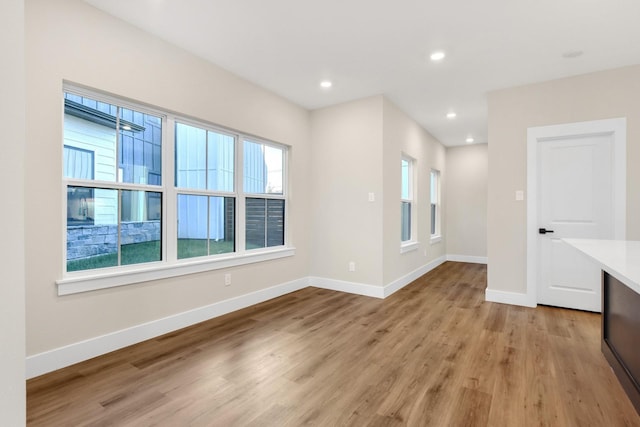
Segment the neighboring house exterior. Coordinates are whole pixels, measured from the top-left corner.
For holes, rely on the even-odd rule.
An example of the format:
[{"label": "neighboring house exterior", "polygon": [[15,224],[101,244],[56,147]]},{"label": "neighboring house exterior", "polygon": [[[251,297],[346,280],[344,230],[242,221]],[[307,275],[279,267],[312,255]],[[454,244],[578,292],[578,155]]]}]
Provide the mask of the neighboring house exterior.
[{"label": "neighboring house exterior", "polygon": [[[162,118],[121,108],[119,121],[115,120],[118,108],[109,104],[67,93],[65,97],[64,140],[64,176],[69,179],[85,179],[98,181],[158,185],[162,185]],[[162,206],[161,193],[150,191],[121,191],[76,185],[67,187],[67,262],[117,252],[118,236],[118,215],[120,215],[120,241],[121,245],[161,240],[161,224]],[[234,192],[235,138],[227,134],[208,131],[178,123],[175,129],[175,177],[164,177],[173,180],[178,188],[195,188]],[[178,197],[178,239],[208,239],[217,241],[234,238],[234,197]],[[268,181],[268,172],[262,145],[244,143],[244,188],[246,192],[262,193]],[[251,211],[253,204],[248,202],[246,211]],[[264,204],[254,208],[264,211]],[[121,126],[116,131],[116,123]]]}]

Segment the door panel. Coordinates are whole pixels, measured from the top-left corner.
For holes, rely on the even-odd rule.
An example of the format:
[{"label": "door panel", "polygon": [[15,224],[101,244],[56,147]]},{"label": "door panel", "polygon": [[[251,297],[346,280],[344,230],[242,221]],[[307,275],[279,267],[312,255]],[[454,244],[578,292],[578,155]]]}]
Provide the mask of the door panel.
[{"label": "door panel", "polygon": [[561,238],[613,239],[612,135],[583,135],[576,137],[557,138],[538,141],[538,217],[539,227],[554,231],[547,234],[538,234],[538,303],[601,312],[600,274],[598,268],[585,257],[564,243]]}]

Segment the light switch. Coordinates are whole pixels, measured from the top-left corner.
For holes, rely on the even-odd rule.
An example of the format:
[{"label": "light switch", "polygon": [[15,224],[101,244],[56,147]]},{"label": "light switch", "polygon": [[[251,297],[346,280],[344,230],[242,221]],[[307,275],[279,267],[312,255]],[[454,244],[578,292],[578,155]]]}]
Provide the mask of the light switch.
[{"label": "light switch", "polygon": [[375,200],[375,194],[373,192],[369,192],[368,195],[368,201],[370,202],[374,202]]},{"label": "light switch", "polygon": [[524,191],[520,190],[517,190],[515,193],[515,200],[518,201],[523,201],[524,199]]}]

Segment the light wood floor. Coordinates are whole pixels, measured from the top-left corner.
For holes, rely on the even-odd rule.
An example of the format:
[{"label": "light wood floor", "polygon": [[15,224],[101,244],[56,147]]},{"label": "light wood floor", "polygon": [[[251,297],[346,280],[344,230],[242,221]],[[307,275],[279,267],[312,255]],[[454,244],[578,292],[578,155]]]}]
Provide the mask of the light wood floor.
[{"label": "light wood floor", "polygon": [[640,426],[640,420],[600,352],[600,315],[547,307],[532,309],[484,302],[486,266],[448,262],[384,300],[310,288],[28,381],[28,424],[35,426],[192,426],[265,426],[336,425],[485,426]]}]

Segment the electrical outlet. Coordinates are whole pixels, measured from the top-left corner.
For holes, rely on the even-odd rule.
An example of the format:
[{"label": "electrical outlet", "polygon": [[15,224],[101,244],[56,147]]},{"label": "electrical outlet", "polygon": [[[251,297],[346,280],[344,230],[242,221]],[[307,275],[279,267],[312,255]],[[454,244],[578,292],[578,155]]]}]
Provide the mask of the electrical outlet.
[{"label": "electrical outlet", "polygon": [[350,272],[354,272],[356,269],[355,262],[351,261],[350,263],[349,261],[349,265],[348,268]]},{"label": "electrical outlet", "polygon": [[230,273],[226,273],[224,277],[224,282],[225,286],[230,286],[231,284],[231,275]]}]

